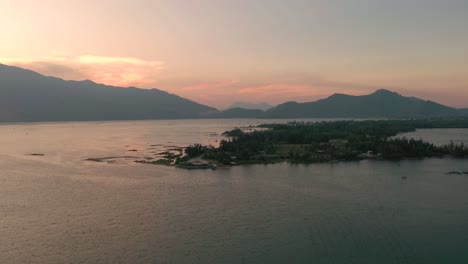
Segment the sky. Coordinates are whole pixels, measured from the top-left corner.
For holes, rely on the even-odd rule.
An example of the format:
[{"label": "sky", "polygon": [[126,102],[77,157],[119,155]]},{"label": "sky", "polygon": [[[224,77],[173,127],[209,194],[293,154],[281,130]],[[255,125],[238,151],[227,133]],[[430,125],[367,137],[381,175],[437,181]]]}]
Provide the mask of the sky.
[{"label": "sky", "polygon": [[89,79],[99,83],[126,87],[157,88],[214,107],[223,108],[237,101],[257,103],[262,102],[277,104],[288,101],[308,102],[323,98],[335,93],[362,95],[383,88],[401,93],[439,102],[456,107],[468,107],[468,1],[463,0],[267,0],[68,0],[0,0],[0,63],[23,67],[47,75],[72,80]]}]

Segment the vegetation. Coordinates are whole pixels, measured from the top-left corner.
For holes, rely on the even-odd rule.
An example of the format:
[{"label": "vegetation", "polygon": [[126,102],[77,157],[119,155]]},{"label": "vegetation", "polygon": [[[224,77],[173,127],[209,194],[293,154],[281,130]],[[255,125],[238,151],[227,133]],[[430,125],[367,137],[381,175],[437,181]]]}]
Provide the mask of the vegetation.
[{"label": "vegetation", "polygon": [[417,118],[440,117],[462,116],[468,114],[461,110],[446,106],[433,102],[420,99],[413,97],[406,97],[391,91],[382,89],[368,95],[358,96],[354,96],[342,94],[335,94],[327,98],[313,102],[300,103],[294,102],[287,102],[270,109],[261,117],[266,118],[355,118],[383,117],[400,118]]},{"label": "vegetation", "polygon": [[247,132],[237,129],[223,133],[230,137],[221,141],[219,147],[207,146],[196,144],[185,148],[186,155],[176,160],[176,163],[184,162],[197,157],[224,165],[261,163],[272,163],[282,161],[288,161],[294,163],[305,163],[368,159],[398,159],[431,157],[449,155],[459,157],[468,156],[468,145],[451,143],[444,146],[439,146],[419,140],[395,137],[399,133],[409,132],[424,128],[468,128],[468,118],[453,118],[451,119],[398,120],[364,121],[347,121],[325,122],[293,122],[285,124],[264,124],[260,126],[264,130],[255,130]]},{"label": "vegetation", "polygon": [[[216,109],[179,97],[157,89],[141,89],[135,88],[125,89],[99,84],[89,81],[66,81],[61,79],[48,77],[20,68],[0,65],[0,122],[74,121],[111,120],[132,120],[165,119],[196,118],[203,117],[209,113],[219,113]],[[16,112],[12,112],[13,106]]]}]

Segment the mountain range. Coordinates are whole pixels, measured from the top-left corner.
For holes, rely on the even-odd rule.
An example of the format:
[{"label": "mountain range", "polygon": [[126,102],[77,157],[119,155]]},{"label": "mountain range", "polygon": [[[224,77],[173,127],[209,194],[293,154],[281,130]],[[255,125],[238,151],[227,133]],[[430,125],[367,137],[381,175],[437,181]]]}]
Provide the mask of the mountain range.
[{"label": "mountain range", "polygon": [[271,109],[273,106],[269,104],[264,102],[260,103],[255,103],[241,102],[238,102],[234,103],[225,109],[230,109],[239,108],[255,110],[256,109],[264,111]]},{"label": "mountain range", "polygon": [[435,102],[423,100],[415,97],[406,97],[394,92],[384,89],[380,89],[369,95],[356,96],[341,94],[335,94],[327,98],[313,102],[304,103],[290,102],[285,103],[266,111],[263,117],[268,118],[364,118],[419,118],[430,117],[457,116],[463,114],[462,110],[439,104]]},{"label": "mountain range", "polygon": [[141,89],[133,87],[124,88],[99,84],[88,80],[82,81],[68,81],[53,77],[48,77],[29,70],[0,64],[0,122],[63,121],[125,120],[172,119],[213,118],[385,118],[414,118],[468,115],[468,109],[458,109],[413,97],[406,97],[394,92],[382,89],[368,95],[356,96],[341,94],[336,94],[324,99],[308,103],[287,102],[266,110],[235,107],[221,111],[157,89]]},{"label": "mountain range", "polygon": [[29,70],[4,65],[0,65],[0,122],[58,121],[129,120],[164,119],[197,118],[218,110],[157,89],[123,88],[98,84],[88,80],[84,81],[67,81],[57,78],[44,76]]}]

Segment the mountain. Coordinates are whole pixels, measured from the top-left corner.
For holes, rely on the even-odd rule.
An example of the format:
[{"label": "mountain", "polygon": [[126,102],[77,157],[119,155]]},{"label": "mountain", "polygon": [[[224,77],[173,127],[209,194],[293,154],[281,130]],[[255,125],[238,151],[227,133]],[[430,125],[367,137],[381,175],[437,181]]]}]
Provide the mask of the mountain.
[{"label": "mountain", "polygon": [[[0,122],[61,121],[123,120],[170,119],[195,118],[373,118],[400,118],[468,115],[468,109],[456,109],[433,102],[411,97],[406,97],[387,90],[378,90],[372,94],[360,96],[354,96],[342,94],[335,94],[327,98],[313,102],[304,103],[288,102],[264,111],[257,109],[249,109],[237,107],[221,111],[157,89],[140,89],[132,87],[126,88],[98,84],[88,80],[84,81],[67,81],[57,78],[44,76],[32,71],[0,64]],[[243,105],[256,108],[264,104]]]},{"label": "mountain", "polygon": [[263,110],[257,109],[232,108],[231,109],[227,109],[223,111],[217,112],[212,112],[207,116],[204,117],[208,118],[258,118],[264,115],[265,113]]},{"label": "mountain", "polygon": [[146,89],[114,87],[95,83],[91,81],[67,81],[57,78],[44,76],[32,71],[0,64],[0,122],[58,121],[126,120],[167,119],[195,118],[220,111],[215,109],[157,89]]},{"label": "mountain", "polygon": [[248,109],[257,109],[265,111],[273,107],[267,103],[264,102],[256,104],[254,103],[240,102],[236,102],[228,107],[227,109],[239,108]]},{"label": "mountain", "polygon": [[459,110],[430,101],[427,101],[413,97],[406,97],[394,92],[382,89],[368,95],[358,96],[354,96],[342,94],[335,94],[327,98],[313,102],[304,103],[288,102],[268,110],[263,117],[268,118],[386,118],[416,118],[446,116],[454,116],[462,114]]}]

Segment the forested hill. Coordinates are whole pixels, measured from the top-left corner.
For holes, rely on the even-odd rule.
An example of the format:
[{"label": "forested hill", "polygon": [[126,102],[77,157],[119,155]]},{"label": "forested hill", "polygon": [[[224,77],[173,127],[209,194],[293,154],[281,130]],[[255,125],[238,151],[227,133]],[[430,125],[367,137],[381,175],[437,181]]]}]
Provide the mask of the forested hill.
[{"label": "forested hill", "polygon": [[122,120],[167,119],[198,118],[211,112],[218,112],[218,110],[157,89],[150,89],[126,88],[110,86],[95,83],[91,81],[67,81],[57,78],[44,76],[32,71],[0,64],[0,122],[60,121]]},{"label": "forested hill", "polygon": [[368,95],[356,96],[341,94],[335,94],[327,98],[313,102],[304,103],[290,102],[284,103],[265,111],[258,109],[233,108],[221,111],[157,89],[140,89],[132,87],[127,88],[104,85],[89,81],[66,81],[58,78],[44,76],[32,71],[0,64],[0,122],[62,121],[124,120],[171,119],[194,118],[414,118],[468,115],[468,109],[456,109],[433,102],[412,97],[408,97],[383,89]]},{"label": "forested hill", "polygon": [[265,111],[272,108],[273,106],[267,103],[253,103],[241,102],[237,102],[226,108],[228,109],[232,109],[239,108],[251,110],[261,110]]},{"label": "forested hill", "polygon": [[341,94],[335,94],[325,99],[306,103],[288,102],[268,110],[263,117],[270,118],[386,118],[414,118],[429,117],[452,116],[462,115],[462,111],[430,101],[423,100],[413,97],[406,97],[391,91],[381,89],[371,94],[362,96],[356,96]]}]

